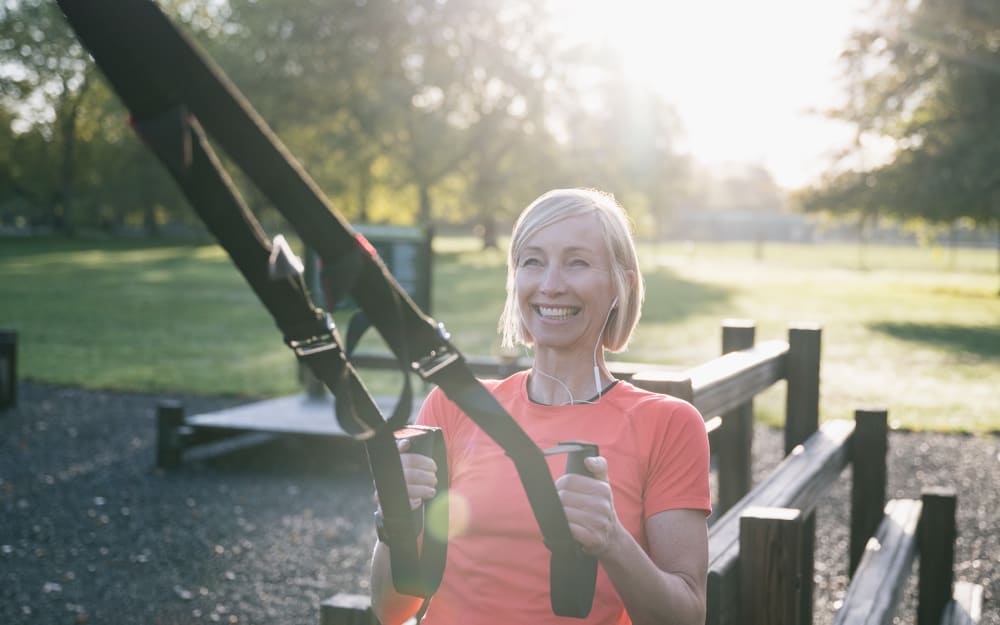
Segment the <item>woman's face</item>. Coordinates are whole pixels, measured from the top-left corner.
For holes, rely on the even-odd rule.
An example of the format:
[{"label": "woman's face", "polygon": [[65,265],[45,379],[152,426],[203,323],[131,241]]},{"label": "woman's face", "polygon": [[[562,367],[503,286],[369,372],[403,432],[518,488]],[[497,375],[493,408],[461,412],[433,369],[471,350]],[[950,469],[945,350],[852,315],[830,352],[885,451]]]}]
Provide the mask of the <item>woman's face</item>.
[{"label": "woman's face", "polygon": [[592,353],[598,343],[615,297],[611,267],[598,218],[593,212],[563,219],[536,232],[526,240],[517,261],[515,284],[520,313],[527,331],[534,339],[535,349],[549,348]]}]

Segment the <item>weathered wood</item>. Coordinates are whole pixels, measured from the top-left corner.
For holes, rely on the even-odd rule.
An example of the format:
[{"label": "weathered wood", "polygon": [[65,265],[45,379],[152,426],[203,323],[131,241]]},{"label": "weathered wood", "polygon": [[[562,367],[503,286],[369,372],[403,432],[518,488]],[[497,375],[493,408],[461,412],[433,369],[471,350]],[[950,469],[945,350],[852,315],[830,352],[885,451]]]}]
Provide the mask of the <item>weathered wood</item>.
[{"label": "weathered wood", "polygon": [[739,517],[748,507],[755,506],[794,508],[801,510],[805,519],[813,512],[820,498],[837,479],[849,460],[848,441],[854,431],[855,423],[844,420],[834,420],[824,423],[822,428],[805,442],[796,453],[786,458],[774,471],[720,518],[709,530],[708,624],[739,622],[739,585],[737,565],[739,557]]},{"label": "weathered wood", "polygon": [[917,552],[917,529],[923,506],[921,501],[903,499],[890,501],[885,507],[885,516],[874,535],[868,542],[865,552],[850,584],[842,607],[835,616],[834,625],[887,625],[891,624],[909,572]]},{"label": "weathered wood", "polygon": [[954,490],[945,488],[926,489],[922,495],[923,511],[919,531],[920,567],[918,589],[917,625],[937,625],[940,621],[946,605],[952,596],[954,547],[957,532],[955,515],[957,502]]},{"label": "weathered wood", "polygon": [[632,383],[644,389],[672,395],[689,401],[697,407],[703,416],[707,418],[720,415],[741,405],[785,377],[785,359],[788,349],[788,343],[783,341],[767,341],[752,348],[730,353],[689,369],[675,371],[650,369],[637,372],[632,379]]},{"label": "weathered wood", "polygon": [[888,427],[887,410],[880,408],[855,410],[856,430],[851,442],[852,460],[852,490],[850,540],[850,573],[857,569],[868,540],[873,534],[881,520],[886,497],[888,437]]},{"label": "weathered wood", "polygon": [[0,410],[16,407],[17,403],[17,332],[12,330],[0,330]]},{"label": "weathered wood", "polygon": [[693,395],[693,403],[705,417],[720,415],[743,404],[785,377],[785,357],[788,351],[788,343],[778,340],[764,342],[750,349],[729,353],[685,371],[691,379]]},{"label": "weathered wood", "polygon": [[685,371],[654,370],[637,373],[632,379],[632,383],[642,389],[654,392],[673,396],[693,403],[694,395],[692,383],[689,374]]},{"label": "weathered wood", "polygon": [[974,625],[980,622],[982,614],[983,594],[983,589],[981,585],[963,581],[955,582],[953,597],[947,605],[941,619],[941,625]]},{"label": "weathered wood", "polygon": [[[817,430],[819,422],[819,400],[821,337],[821,329],[815,324],[795,324],[789,330],[789,348],[785,364],[785,375],[787,380],[785,434],[785,450],[788,454]],[[803,603],[802,625],[812,625],[812,610],[814,553],[811,546],[815,544],[815,532],[816,520],[813,512],[805,518],[806,542],[810,547],[803,564],[803,583],[802,587]]]},{"label": "weathered wood", "polygon": [[181,429],[184,425],[184,408],[180,402],[172,400],[164,400],[158,404],[156,416],[157,426],[157,445],[156,466],[163,468],[171,468],[180,465],[183,448]]},{"label": "weathered wood", "polygon": [[[717,513],[722,514],[749,491],[752,485],[752,473],[753,397],[723,414],[722,426],[717,436],[715,453],[718,459],[718,481],[719,487]],[[755,324],[750,320],[726,320],[723,325],[722,342],[723,354],[752,348],[755,340]]]},{"label": "weathered wood", "polygon": [[804,441],[817,429],[819,421],[819,387],[821,340],[821,329],[814,325],[799,324],[792,326],[789,330],[788,352],[785,361],[785,376],[787,380],[785,438],[785,454],[790,453],[798,445]]},{"label": "weathered wood", "polygon": [[798,625],[802,611],[800,589],[803,552],[803,518],[799,510],[784,508],[769,508],[753,507],[744,511],[740,518],[740,553],[741,601],[743,622],[752,625]]}]

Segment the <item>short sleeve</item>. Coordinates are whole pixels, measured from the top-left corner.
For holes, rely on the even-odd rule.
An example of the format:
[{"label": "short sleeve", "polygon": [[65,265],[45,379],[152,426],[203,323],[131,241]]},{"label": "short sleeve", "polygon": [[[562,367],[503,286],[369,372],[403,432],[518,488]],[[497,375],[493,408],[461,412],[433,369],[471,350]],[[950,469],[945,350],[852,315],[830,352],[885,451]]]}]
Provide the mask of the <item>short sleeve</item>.
[{"label": "short sleeve", "polygon": [[674,509],[699,509],[711,514],[711,496],[709,483],[710,451],[704,421],[697,409],[687,402],[669,398],[655,402],[657,413],[643,420],[652,426],[649,438],[648,470],[644,493],[644,519],[661,512]]},{"label": "short sleeve", "polygon": [[433,387],[423,403],[422,402],[415,424],[436,427],[441,427],[440,421],[442,416],[441,405],[445,397],[443,393],[439,387]]}]

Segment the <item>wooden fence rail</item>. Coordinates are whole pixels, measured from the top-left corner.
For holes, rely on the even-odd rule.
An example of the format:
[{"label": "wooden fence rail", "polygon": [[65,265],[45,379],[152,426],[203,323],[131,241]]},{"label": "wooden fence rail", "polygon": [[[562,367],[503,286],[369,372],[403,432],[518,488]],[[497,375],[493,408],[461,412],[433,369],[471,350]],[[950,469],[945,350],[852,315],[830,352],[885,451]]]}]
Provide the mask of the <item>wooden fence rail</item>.
[{"label": "wooden fence rail", "polygon": [[[886,572],[871,573],[869,539],[885,525],[885,519],[914,514],[914,503],[894,503],[886,509],[888,430],[886,409],[858,408],[853,421],[835,420],[819,425],[820,328],[810,324],[792,325],[787,341],[775,340],[755,344],[753,322],[734,320],[723,323],[722,356],[685,370],[663,370],[633,363],[611,363],[614,374],[648,390],[670,394],[692,402],[705,417],[719,478],[718,504],[710,522],[707,625],[746,623],[808,625],[812,622],[815,527],[815,508],[848,465],[852,467],[849,564],[856,596],[878,595],[887,586],[866,581]],[[952,529],[934,522],[935,530],[920,529],[921,569],[929,572],[921,576],[920,625],[977,623],[981,610],[982,586],[951,583],[951,551],[954,537],[952,508]],[[753,399],[781,380],[786,381],[785,448],[787,458],[759,484],[752,486]],[[321,625],[378,625],[365,596],[339,594],[322,602]],[[474,365],[479,375],[507,375],[528,365],[523,362],[501,364],[484,361]],[[905,552],[893,570],[908,570]],[[844,605],[854,610],[856,600],[850,598]],[[927,509],[926,499],[916,504],[918,510]],[[843,625],[855,623],[844,614]],[[926,519],[943,517],[922,512]]]}]

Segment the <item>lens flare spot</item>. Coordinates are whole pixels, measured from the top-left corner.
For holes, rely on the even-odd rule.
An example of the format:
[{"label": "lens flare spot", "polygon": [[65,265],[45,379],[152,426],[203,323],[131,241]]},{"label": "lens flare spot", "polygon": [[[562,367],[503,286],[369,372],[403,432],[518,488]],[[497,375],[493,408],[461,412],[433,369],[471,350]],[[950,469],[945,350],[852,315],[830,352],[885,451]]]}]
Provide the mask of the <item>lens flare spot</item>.
[{"label": "lens flare spot", "polygon": [[426,520],[426,531],[441,540],[447,534],[451,539],[464,534],[469,525],[470,512],[468,500],[462,495],[451,492],[447,496],[437,499],[431,503],[427,511]]}]

